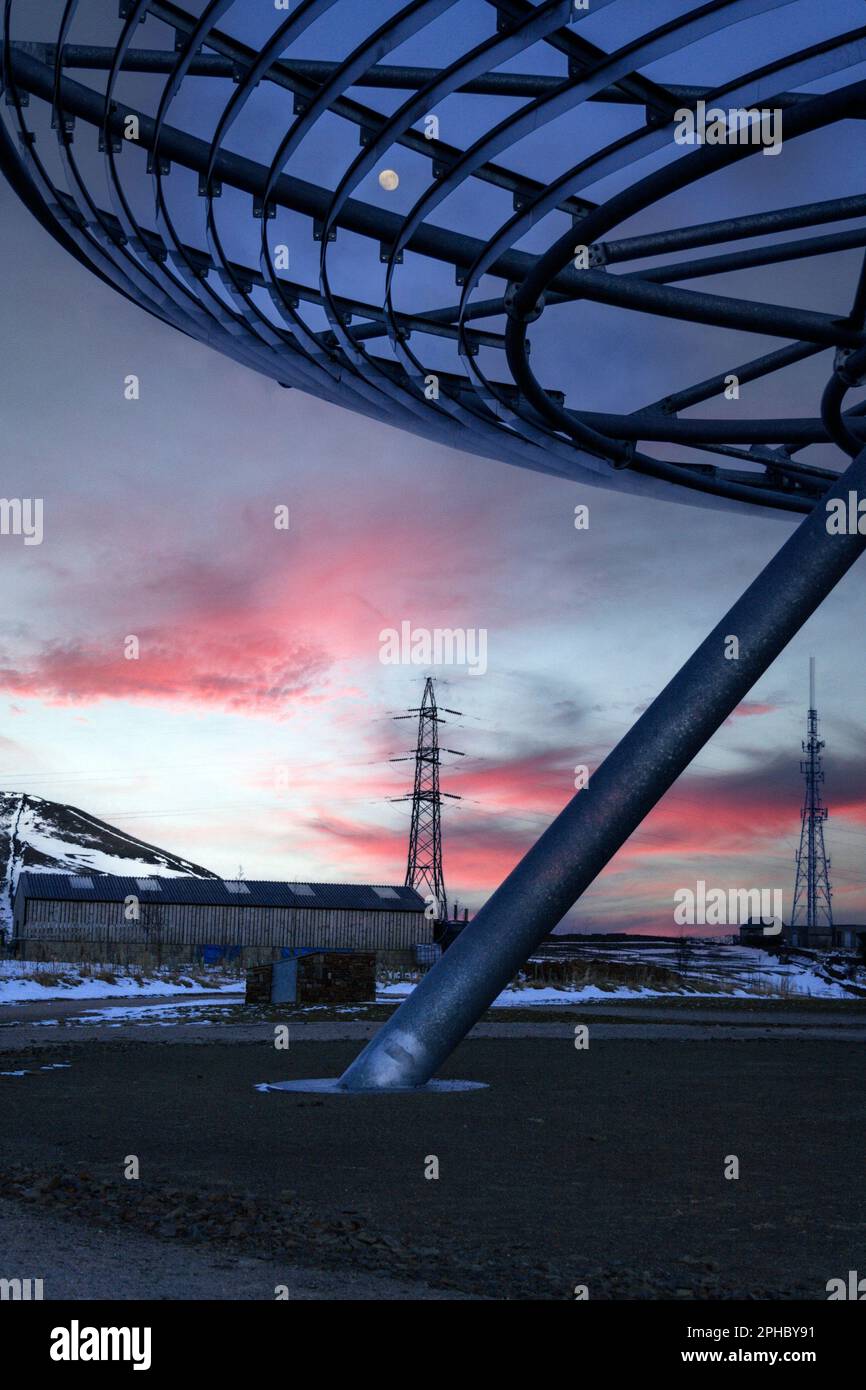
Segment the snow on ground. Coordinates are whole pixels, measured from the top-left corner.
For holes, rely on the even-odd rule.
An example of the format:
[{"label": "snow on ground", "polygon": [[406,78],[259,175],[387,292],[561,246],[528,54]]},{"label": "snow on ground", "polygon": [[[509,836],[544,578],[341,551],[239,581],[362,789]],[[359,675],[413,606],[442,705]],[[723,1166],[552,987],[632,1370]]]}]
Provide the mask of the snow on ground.
[{"label": "snow on ground", "polygon": [[[793,957],[784,964],[775,955],[759,949],[747,948],[741,963],[733,965],[734,977],[743,988],[733,992],[747,994],[771,991],[795,997],[828,998],[850,998],[858,991],[846,989],[837,972],[822,958]],[[710,982],[723,980],[725,976],[725,958],[716,956],[711,966],[695,973]],[[855,987],[866,988],[866,974],[861,966],[851,982]]]},{"label": "snow on ground", "polygon": [[[788,989],[792,997],[835,999],[840,998],[853,998],[852,991],[847,989],[838,981],[825,978],[813,969],[805,968],[778,967],[776,971],[765,975],[760,973],[752,977],[754,982],[773,990]],[[752,994],[754,990],[737,990],[737,994]],[[781,984],[787,980],[789,984]]]},{"label": "snow on ground", "polygon": [[[494,999],[493,1008],[542,1008],[611,1001],[640,1001],[686,997],[697,1000],[757,998],[836,999],[857,997],[866,986],[866,973],[861,969],[852,983],[861,989],[848,989],[822,959],[795,958],[784,964],[771,954],[760,950],[731,951],[730,962],[718,947],[709,959],[687,968],[681,988],[666,989],[620,985],[604,988],[596,984],[570,986],[514,984]],[[245,987],[243,978],[218,969],[200,968],[191,973],[169,968],[144,975],[104,966],[92,967],[96,973],[83,974],[79,966],[61,963],[41,964],[0,960],[0,1004],[73,999],[111,1000],[142,999],[190,1000],[197,995],[218,993],[227,996],[226,1003],[241,1002]],[[414,990],[417,981],[388,979],[378,982],[377,1002],[398,1003]],[[317,1007],[332,1010],[333,1006],[321,1005],[305,1010],[313,1013]],[[629,960],[644,963],[634,951]],[[594,959],[605,959],[597,947]],[[119,1012],[112,1010],[112,1018],[119,1018]]]},{"label": "snow on ground", "polygon": [[[137,1023],[168,1029],[182,1023],[205,1028],[219,1016],[231,1023],[236,1007],[242,1009],[243,1002],[236,984],[219,991],[228,996],[223,1004],[212,999],[168,998],[146,1004],[129,1004],[119,1001],[102,1009],[92,1009],[74,1016],[67,1022],[83,1024],[101,1024],[118,1029],[126,1024]],[[740,986],[724,991],[702,990],[675,995],[663,990],[636,990],[622,986],[606,990],[590,984],[579,990],[549,986],[538,988],[509,988],[493,1000],[492,1009],[523,1009],[566,1008],[570,1005],[601,1004],[612,1001],[643,1001],[647,999],[690,998],[698,1000],[759,998],[773,1003],[773,995],[756,995]],[[810,972],[803,972],[802,988],[787,997],[802,998],[846,998],[843,990]],[[376,1004],[400,1004],[415,988],[413,980],[378,983]],[[308,1005],[303,1009],[304,1017],[322,1012],[355,1014],[364,1005],[340,1005],[334,1012],[334,1005]],[[44,1020],[48,1024],[57,1020]]]},{"label": "snow on ground", "polygon": [[[142,1005],[113,1005],[103,1009],[89,1010],[75,1016],[75,1022],[88,1025],[103,1024],[112,1027],[119,1027],[125,1023],[145,1023],[152,1026],[169,1027],[182,1022],[203,1025],[209,1023],[215,1001],[203,1000],[182,1000],[172,999],[162,1004],[154,1003]],[[205,1010],[208,1014],[208,1019],[198,1020],[194,1016],[196,1010]],[[230,1002],[242,1003],[241,999]]]},{"label": "snow on ground", "polygon": [[[728,974],[716,960],[713,970],[690,968],[680,989],[661,989],[648,987],[614,986],[606,989],[593,984],[581,986],[511,986],[493,1001],[492,1008],[528,1008],[620,1000],[644,1000],[687,997],[698,1000],[755,998],[770,999],[774,997],[840,999],[853,997],[840,981],[828,978],[811,962],[795,961],[781,965],[776,958],[764,951],[752,950],[747,969],[741,959]],[[399,1001],[413,991],[414,982],[396,982],[380,985],[377,996],[380,1001]],[[866,984],[866,980],[859,980],[861,987]]]},{"label": "snow on ground", "polygon": [[[727,990],[715,993],[711,991],[666,991],[647,988],[642,989],[620,986],[603,989],[593,984],[578,988],[549,986],[516,988],[511,987],[495,998],[490,1008],[526,1008],[558,1006],[598,1001],[623,1000],[645,1000],[687,996],[702,999],[749,997],[749,991],[741,989]],[[377,991],[377,1002],[400,1001],[413,991],[413,983],[399,983],[384,986]]]},{"label": "snow on ground", "polygon": [[59,1069],[69,1068],[72,1064],[68,1062],[63,1063],[54,1063],[42,1065],[38,1068],[28,1068],[17,1070],[8,1070],[0,1071],[0,1077],[12,1077],[17,1078],[32,1074]]},{"label": "snow on ground", "polygon": [[177,970],[167,971],[165,975],[132,975],[111,971],[109,967],[101,967],[101,972],[113,975],[111,980],[82,974],[78,965],[54,963],[41,969],[35,968],[32,962],[0,961],[0,1004],[73,999],[101,999],[139,997],[188,996],[206,993],[244,994],[244,981],[236,976],[229,976],[220,971],[205,974],[198,970],[194,977]]}]

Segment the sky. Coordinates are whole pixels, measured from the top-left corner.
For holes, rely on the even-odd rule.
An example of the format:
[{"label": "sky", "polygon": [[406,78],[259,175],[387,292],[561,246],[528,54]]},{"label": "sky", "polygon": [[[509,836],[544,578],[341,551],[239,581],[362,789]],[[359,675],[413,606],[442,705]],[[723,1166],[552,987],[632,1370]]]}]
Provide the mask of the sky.
[{"label": "sky", "polygon": [[[434,675],[439,703],[463,712],[442,727],[442,742],[465,756],[443,755],[442,789],[461,797],[444,808],[444,869],[449,898],[476,910],[573,794],[575,766],[598,764],[788,536],[796,522],[764,514],[737,515],[604,491],[458,452],[276,384],[161,324],[102,284],[54,243],[5,186],[0,187],[0,238],[5,264],[0,387],[5,496],[44,498],[44,542],[27,547],[20,536],[0,536],[0,786],[69,803],[228,877],[400,883],[408,846],[411,762],[391,762],[412,749],[414,724],[393,718],[419,702],[426,674]],[[816,656],[836,918],[866,923],[863,572],[856,566],[594,884],[566,921],[576,931],[672,931],[675,890],[703,880],[711,887],[781,887],[787,917],[793,890],[810,654]],[[606,346],[622,366],[590,378],[580,335],[567,359],[588,402],[631,409],[666,389],[671,329],[650,325],[649,350],[634,355],[605,318]],[[414,627],[485,630],[488,669],[382,664],[380,634],[407,621]],[[762,297],[817,305],[852,294],[860,259],[854,253],[823,269],[790,270]],[[821,377],[795,377],[781,405],[797,414],[815,412]],[[767,206],[782,205],[782,176],[763,159]],[[139,377],[140,399],[123,397],[128,374]],[[289,507],[289,529],[274,528],[274,509]],[[588,529],[575,530],[574,510],[588,505]],[[842,191],[821,171],[822,197]],[[708,364],[717,346],[697,343]]]}]

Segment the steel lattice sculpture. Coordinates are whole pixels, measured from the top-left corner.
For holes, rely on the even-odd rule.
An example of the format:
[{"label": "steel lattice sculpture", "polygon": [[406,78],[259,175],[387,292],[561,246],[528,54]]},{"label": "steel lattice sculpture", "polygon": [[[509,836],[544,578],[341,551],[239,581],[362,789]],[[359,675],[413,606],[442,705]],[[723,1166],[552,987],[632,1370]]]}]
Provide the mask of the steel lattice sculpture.
[{"label": "steel lattice sculpture", "polygon": [[[845,401],[866,375],[865,196],[858,185],[866,95],[866,25],[841,32],[838,6],[810,7],[810,43],[792,42],[795,0],[713,0],[660,19],[653,3],[636,10],[613,0],[295,0],[257,5],[228,0],[185,6],[144,0],[33,6],[5,0],[2,75],[6,101],[0,160],[9,181],[51,234],[106,281],[158,318],[273,379],[459,449],[584,483],[711,504],[808,513],[797,532],[344,1077],[343,1089],[408,1087],[426,1082],[538,941],[558,921],[864,548],[858,526],[831,535],[819,499],[843,507],[866,481],[864,410]],[[835,258],[834,302],[817,310],[763,297],[777,272]],[[647,405],[635,391],[647,368],[647,321],[675,328],[683,383]],[[690,331],[720,354],[750,334],[759,350],[728,359],[689,385]],[[767,171],[782,164],[797,194],[769,212],[748,205]],[[816,200],[813,138],[830,133],[835,195]],[[660,79],[696,47],[710,75],[702,85]],[[750,413],[720,406],[729,382],[750,389]],[[619,337],[597,333],[602,309],[618,313]],[[739,635],[740,661],[724,660],[725,634]],[[757,64],[752,58],[756,22],[764,22]],[[840,478],[839,451],[856,459]]]},{"label": "steel lattice sculpture", "polygon": [[[865,27],[835,34],[829,4],[827,38],[709,89],[652,81],[640,71],[755,16],[778,10],[780,39],[788,0],[723,0],[697,6],[608,52],[581,36],[585,25],[616,16],[617,0],[428,0],[367,6],[339,0],[298,0],[272,7],[217,0],[191,11],[159,0],[125,0],[111,19],[111,4],[72,0],[34,7],[5,0],[3,68],[6,108],[1,162],[9,179],[51,232],[104,279],[161,319],[272,378],[465,450],[600,485],[657,493],[669,484],[699,494],[803,512],[823,493],[833,471],[796,459],[805,446],[831,437],[846,446],[864,437],[859,420],[841,421],[840,400],[855,378],[838,362],[822,417],[744,419],[729,410],[700,420],[682,413],[722,395],[726,376],[757,383],[813,358],[827,380],[826,349],[843,358],[860,344],[861,324],[851,318],[696,290],[690,281],[863,247],[861,226],[685,260],[684,251],[852,221],[866,214],[866,197],[854,187],[842,197],[620,237],[619,226],[680,190],[692,191],[696,214],[705,180],[760,152],[749,142],[676,146],[673,136],[678,109],[744,109],[756,98],[783,114],[786,154],[804,134],[840,127],[840,169],[860,131],[841,134],[841,121],[862,118],[866,83],[845,83],[846,69],[864,60]],[[563,357],[579,350],[580,302],[619,306],[625,334],[640,331],[639,312],[779,340],[777,346],[647,406],[625,398],[622,414],[578,409],[530,368],[526,327],[531,321],[537,347],[550,333],[564,339]],[[509,167],[508,155],[532,134],[551,159],[545,183]],[[386,62],[390,54],[427,35],[443,66],[421,68]],[[319,34],[332,52],[336,30],[345,34],[340,61],[299,60],[292,51]],[[598,137],[592,114],[607,108],[631,117],[631,128],[613,140]],[[308,178],[325,118],[330,126],[326,183]],[[411,190],[393,211],[377,182],[389,167]],[[463,231],[467,196],[480,203],[473,221],[492,229],[481,236]],[[589,201],[585,188],[631,178],[605,201]],[[626,375],[623,361],[586,365],[587,388],[600,368]],[[468,146],[458,142],[468,109],[479,136]],[[640,163],[660,151],[674,157],[649,174]],[[90,34],[97,16],[101,45],[77,43],[77,29]],[[834,86],[818,96],[802,93],[803,84],[830,79]],[[544,254],[520,249],[537,227]],[[478,40],[460,51],[461,22]],[[190,92],[199,108],[189,131]],[[378,278],[376,299],[360,294]],[[529,71],[511,70],[525,56]]]}]

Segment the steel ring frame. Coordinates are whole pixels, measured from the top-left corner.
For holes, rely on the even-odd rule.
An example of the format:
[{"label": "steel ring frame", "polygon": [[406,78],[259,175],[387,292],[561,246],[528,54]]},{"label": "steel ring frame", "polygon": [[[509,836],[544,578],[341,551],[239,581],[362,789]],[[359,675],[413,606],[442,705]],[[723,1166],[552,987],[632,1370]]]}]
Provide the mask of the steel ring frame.
[{"label": "steel ring frame", "polygon": [[[15,39],[16,0],[4,0],[2,73],[11,133],[0,136],[0,165],[52,234],[119,290],[160,318],[261,373],[467,452],[606,487],[715,505],[805,513],[825,490],[834,470],[795,458],[807,446],[832,441],[853,453],[866,436],[860,407],[841,414],[842,399],[861,379],[849,365],[865,342],[861,307],[846,318],[697,291],[682,283],[708,275],[865,247],[866,231],[859,227],[642,269],[649,256],[864,217],[866,200],[861,194],[649,235],[608,239],[625,219],[761,151],[754,146],[706,146],[680,156],[598,205],[584,195],[603,179],[671,145],[674,112],[697,101],[697,90],[654,82],[640,71],[744,20],[786,8],[794,0],[720,0],[696,6],[608,53],[581,36],[581,17],[617,7],[617,0],[600,0],[575,15],[572,0],[477,0],[477,8],[497,15],[496,31],[443,68],[413,73],[382,61],[465,0],[395,0],[392,14],[336,64],[292,64],[291,48],[341,1],[300,0],[256,49],[218,26],[240,8],[236,0],[210,0],[198,14],[159,0],[122,0],[114,39],[81,58],[72,40],[82,0],[65,0],[54,47]],[[784,339],[781,346],[629,414],[577,410],[543,384],[528,365],[527,322],[540,318],[539,333],[562,305],[581,302]],[[779,58],[703,94],[704,101],[779,105],[789,148],[800,136],[865,115],[866,83],[854,82],[814,96],[797,89],[866,61],[866,25]],[[594,101],[645,105],[646,121],[544,184],[495,162],[523,138]],[[682,413],[713,398],[731,371],[744,382],[763,380],[829,350],[837,354],[819,416],[802,418],[683,418]],[[413,127],[434,106],[479,87],[529,97],[466,148],[420,135]],[[260,83],[292,95],[295,109],[268,165],[233,154],[225,142]],[[330,189],[294,178],[291,164],[325,113],[361,130],[362,148]],[[401,146],[431,161],[430,184],[404,216],[352,196],[379,162]],[[470,181],[510,191],[515,211],[487,240],[432,223],[433,212]],[[385,271],[380,305],[333,290],[334,237],[340,227],[378,242]],[[310,217],[321,245],[319,284],[297,283],[275,270],[268,225],[285,211]],[[186,80],[201,71],[235,84],[208,141],[168,122]],[[458,302],[415,311],[395,306],[396,287],[415,289],[403,252],[454,265],[460,291]],[[261,227],[257,267],[231,260],[216,208],[224,185],[252,195]],[[189,246],[179,232],[165,185],[174,161],[196,172],[205,206],[205,246]],[[144,225],[120,176],[123,122],[137,116],[155,198],[153,224]],[[73,150],[79,120],[98,131],[112,209],[101,208]],[[31,97],[50,107],[66,187],[52,179],[26,114]],[[166,72],[152,115],[122,103],[117,90],[124,70]],[[568,60],[562,79],[499,73],[498,68],[541,43]],[[135,35],[149,16],[175,32],[175,52],[150,50],[150,68],[136,56]],[[530,255],[518,243],[546,217],[559,212],[573,223],[543,254]],[[352,95],[364,84],[408,87],[411,95],[388,117]],[[409,339],[454,343],[458,370],[439,371]],[[103,93],[72,80],[69,64],[89,62],[109,72]],[[658,446],[713,455],[711,464],[658,454]],[[500,280],[504,292],[480,302],[474,298],[484,276]],[[568,268],[578,241],[593,253],[592,269]],[[508,366],[510,381],[478,358],[486,351]],[[436,399],[427,399],[423,385],[433,375],[439,380]],[[322,331],[308,317],[324,309],[329,327]],[[370,349],[378,337],[388,340],[390,357]],[[631,261],[639,268],[613,275],[612,267]]]}]

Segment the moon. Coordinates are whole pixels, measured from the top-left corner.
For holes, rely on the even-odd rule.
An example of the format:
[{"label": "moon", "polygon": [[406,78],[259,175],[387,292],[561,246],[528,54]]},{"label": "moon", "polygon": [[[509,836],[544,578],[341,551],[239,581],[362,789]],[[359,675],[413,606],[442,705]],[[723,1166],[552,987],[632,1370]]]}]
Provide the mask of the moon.
[{"label": "moon", "polygon": [[387,191],[395,191],[399,184],[399,177],[395,170],[389,169],[385,169],[379,173],[378,179],[380,186]]}]

